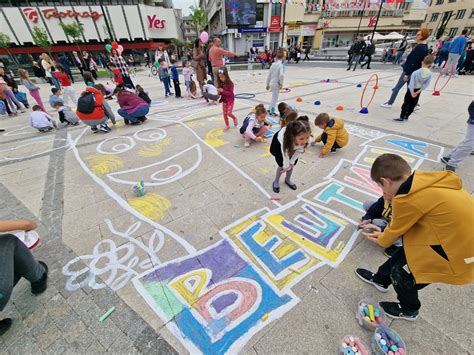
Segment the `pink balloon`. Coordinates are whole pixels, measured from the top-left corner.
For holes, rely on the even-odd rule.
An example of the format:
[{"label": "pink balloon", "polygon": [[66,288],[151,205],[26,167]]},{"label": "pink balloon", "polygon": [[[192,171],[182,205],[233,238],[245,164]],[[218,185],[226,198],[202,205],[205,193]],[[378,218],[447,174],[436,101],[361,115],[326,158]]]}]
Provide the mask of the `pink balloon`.
[{"label": "pink balloon", "polygon": [[117,50],[121,52],[123,52],[124,49],[122,45],[118,45]]},{"label": "pink balloon", "polygon": [[209,36],[207,32],[206,31],[202,31],[204,32],[201,32],[199,39],[200,37],[200,39],[203,43],[207,43],[209,39]]}]

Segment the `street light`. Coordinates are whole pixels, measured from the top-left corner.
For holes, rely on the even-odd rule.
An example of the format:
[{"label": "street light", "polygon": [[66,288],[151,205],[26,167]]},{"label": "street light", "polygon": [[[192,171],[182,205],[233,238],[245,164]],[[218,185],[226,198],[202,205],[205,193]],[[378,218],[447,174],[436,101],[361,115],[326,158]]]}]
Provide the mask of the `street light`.
[{"label": "street light", "polygon": [[104,17],[104,18],[109,35],[112,41],[116,40],[110,26],[105,10],[103,5],[102,0],[99,0],[99,4]]}]

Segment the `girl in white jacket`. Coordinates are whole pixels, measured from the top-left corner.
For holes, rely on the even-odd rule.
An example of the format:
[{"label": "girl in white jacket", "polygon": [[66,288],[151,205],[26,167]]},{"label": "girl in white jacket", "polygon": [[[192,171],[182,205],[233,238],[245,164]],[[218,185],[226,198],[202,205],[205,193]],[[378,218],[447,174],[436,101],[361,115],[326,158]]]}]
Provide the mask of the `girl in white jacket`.
[{"label": "girl in white jacket", "polygon": [[283,86],[284,76],[284,66],[282,62],[284,58],[284,51],[278,51],[276,57],[276,61],[271,65],[267,79],[267,84],[266,89],[272,91],[272,96],[270,104],[269,111],[272,116],[276,116],[276,104],[278,100],[279,93]]}]

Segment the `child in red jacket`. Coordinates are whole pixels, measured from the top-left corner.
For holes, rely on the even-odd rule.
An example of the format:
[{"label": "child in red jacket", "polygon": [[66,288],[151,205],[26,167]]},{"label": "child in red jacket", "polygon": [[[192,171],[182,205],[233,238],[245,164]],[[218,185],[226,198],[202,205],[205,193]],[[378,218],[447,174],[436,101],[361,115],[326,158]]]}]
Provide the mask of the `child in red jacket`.
[{"label": "child in red jacket", "polygon": [[218,77],[217,81],[218,85],[218,91],[221,96],[220,102],[222,103],[223,112],[225,124],[224,130],[228,130],[230,127],[228,117],[231,117],[233,120],[235,128],[238,126],[238,121],[236,116],[232,113],[235,99],[234,94],[234,85],[229,76],[228,71],[226,67],[218,68]]}]

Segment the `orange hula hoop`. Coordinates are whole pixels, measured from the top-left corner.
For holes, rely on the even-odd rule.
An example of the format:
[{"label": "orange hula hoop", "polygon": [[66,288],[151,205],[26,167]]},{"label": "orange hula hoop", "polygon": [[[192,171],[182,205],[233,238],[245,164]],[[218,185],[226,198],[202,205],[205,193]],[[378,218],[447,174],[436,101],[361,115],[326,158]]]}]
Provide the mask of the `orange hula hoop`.
[{"label": "orange hula hoop", "polygon": [[[378,80],[379,82],[378,75],[376,74],[372,74],[366,83],[361,96],[360,103],[361,109],[364,108],[368,108],[372,102],[379,87],[378,86]],[[374,78],[375,80],[375,85],[373,88],[373,93],[367,105],[365,106],[364,107],[363,102],[367,88],[369,84]]]}]

